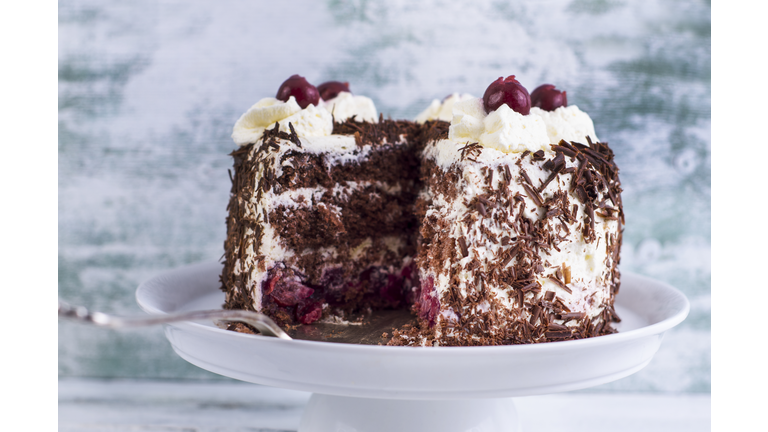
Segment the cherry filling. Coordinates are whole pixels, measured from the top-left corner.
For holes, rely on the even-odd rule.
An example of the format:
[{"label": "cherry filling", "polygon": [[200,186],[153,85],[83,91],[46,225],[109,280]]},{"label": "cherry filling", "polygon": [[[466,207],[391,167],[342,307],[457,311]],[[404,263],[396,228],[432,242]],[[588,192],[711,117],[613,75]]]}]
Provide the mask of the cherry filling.
[{"label": "cherry filling", "polygon": [[300,303],[296,313],[298,321],[304,324],[310,324],[316,321],[322,317],[322,301],[310,301],[308,302]]},{"label": "cherry filling", "polygon": [[402,269],[400,275],[403,280],[403,289],[404,297],[403,299],[406,304],[414,304],[417,298],[416,287],[420,286],[419,279],[419,275],[416,269],[416,265],[414,261],[412,261]]},{"label": "cherry filling", "polygon": [[281,323],[295,323],[310,324],[323,317],[324,305],[329,307],[331,313],[341,311],[350,313],[359,312],[369,308],[377,309],[396,308],[411,302],[408,295],[412,290],[413,283],[411,279],[414,272],[411,264],[396,272],[386,267],[374,266],[360,272],[356,281],[352,282],[346,279],[342,267],[325,269],[317,285],[307,283],[307,277],[281,263],[269,270],[267,279],[262,283],[262,310]]},{"label": "cherry filling", "polygon": [[426,320],[429,324],[430,327],[434,326],[440,305],[434,285],[434,280],[432,276],[429,276],[421,286],[421,292],[415,305],[420,318]]},{"label": "cherry filling", "polygon": [[285,307],[297,305],[300,301],[308,298],[314,293],[313,289],[301,284],[300,278],[296,275],[287,274],[280,268],[276,267],[271,271],[267,280],[263,283],[262,290],[263,295],[268,295],[270,299],[279,305]]},{"label": "cherry filling", "polygon": [[402,291],[403,283],[402,279],[395,275],[389,274],[384,285],[380,289],[380,294],[383,300],[393,307],[397,307],[402,301],[404,296]]}]

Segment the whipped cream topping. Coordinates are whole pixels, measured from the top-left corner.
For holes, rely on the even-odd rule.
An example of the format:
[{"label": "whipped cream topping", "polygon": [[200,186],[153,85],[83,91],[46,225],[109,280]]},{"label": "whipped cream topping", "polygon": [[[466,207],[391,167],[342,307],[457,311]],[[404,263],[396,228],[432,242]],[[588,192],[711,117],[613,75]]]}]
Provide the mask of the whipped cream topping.
[{"label": "whipped cream topping", "polygon": [[291,123],[298,136],[304,137],[325,136],[330,135],[333,129],[333,120],[331,114],[324,109],[310,104],[302,110],[292,95],[285,103],[275,98],[264,98],[255,104],[236,121],[233,130],[232,137],[237,145],[243,146],[257,141],[268,127],[278,123],[281,131],[290,132],[288,123]]},{"label": "whipped cream topping", "polygon": [[453,117],[453,105],[457,102],[475,98],[472,95],[466,94],[453,93],[441,101],[434,99],[430,105],[415,118],[416,123],[422,124],[427,121],[436,120],[440,120],[450,122]]},{"label": "whipped cream topping", "polygon": [[364,121],[374,123],[378,123],[378,113],[374,104],[370,98],[363,96],[358,96],[348,92],[340,92],[336,97],[327,101],[321,101],[320,106],[324,108],[333,115],[335,122],[342,122],[354,116],[356,121]]},{"label": "whipped cream topping", "polygon": [[473,98],[455,102],[453,106],[451,124],[449,131],[449,139],[457,143],[477,143],[485,147],[496,149],[504,153],[518,153],[528,150],[532,152],[540,150],[550,151],[550,144],[556,144],[562,139],[584,143],[588,135],[593,141],[597,141],[593,123],[590,117],[576,106],[561,107],[551,113],[534,107],[527,116],[514,111],[505,104],[489,114],[484,110],[482,98]]},{"label": "whipped cream topping", "polygon": [[275,123],[279,123],[281,131],[290,132],[288,123],[291,123],[299,137],[321,137],[331,135],[333,128],[333,121],[342,122],[355,115],[356,121],[378,122],[378,116],[376,108],[372,100],[364,96],[355,96],[348,92],[342,92],[334,98],[328,101],[320,101],[319,106],[309,105],[302,110],[292,95],[285,103],[275,98],[264,98],[255,104],[238,119],[233,128],[232,138],[238,146],[244,146],[257,141],[267,128],[271,128]]},{"label": "whipped cream topping", "polygon": [[548,136],[551,143],[558,143],[560,140],[573,141],[586,144],[585,136],[589,136],[593,142],[599,142],[595,132],[593,121],[588,114],[582,111],[575,104],[570,106],[557,108],[555,111],[546,111],[536,107],[532,107],[530,111],[530,115],[538,115],[543,119],[546,126]]}]

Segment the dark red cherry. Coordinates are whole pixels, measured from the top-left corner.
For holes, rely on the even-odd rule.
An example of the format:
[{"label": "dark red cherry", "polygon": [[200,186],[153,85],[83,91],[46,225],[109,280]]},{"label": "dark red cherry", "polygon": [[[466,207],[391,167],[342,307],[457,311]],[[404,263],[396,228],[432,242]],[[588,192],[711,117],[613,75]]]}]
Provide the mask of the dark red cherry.
[{"label": "dark red cherry", "polygon": [[494,111],[504,104],[513,110],[523,115],[528,115],[530,110],[531,100],[527,90],[516,80],[514,74],[504,79],[501,77],[489,85],[483,97],[484,107],[487,114]]},{"label": "dark red cherry", "polygon": [[434,326],[439,309],[440,304],[434,286],[434,280],[432,276],[429,276],[426,280],[424,284],[421,285],[421,293],[418,299],[417,310],[418,308],[419,317],[427,321],[430,327]]},{"label": "dark red cherry", "polygon": [[271,294],[273,300],[279,305],[284,307],[296,305],[300,301],[309,297],[314,293],[313,289],[305,286],[297,282],[291,281],[277,284],[276,289]]},{"label": "dark red cherry", "polygon": [[299,303],[296,311],[297,319],[303,324],[310,324],[316,321],[322,317],[322,302],[318,301],[308,301]]},{"label": "dark red cherry", "polygon": [[349,86],[349,82],[329,81],[322,84],[317,87],[321,98],[326,101],[334,98],[341,92],[350,92]]},{"label": "dark red cherry", "polygon": [[554,85],[548,84],[543,84],[536,88],[530,95],[531,101],[531,106],[538,107],[546,111],[553,111],[560,107],[567,107],[567,96],[566,91],[560,91],[556,89]]},{"label": "dark red cherry", "polygon": [[396,307],[403,301],[403,279],[393,274],[388,274],[386,283],[380,289],[380,295],[389,306]]},{"label": "dark red cherry", "polygon": [[310,104],[317,105],[319,101],[319,93],[317,88],[309,83],[305,78],[298,75],[293,75],[282,83],[277,93],[276,98],[282,101],[287,102],[290,96],[294,96],[298,104],[302,109],[307,107]]}]

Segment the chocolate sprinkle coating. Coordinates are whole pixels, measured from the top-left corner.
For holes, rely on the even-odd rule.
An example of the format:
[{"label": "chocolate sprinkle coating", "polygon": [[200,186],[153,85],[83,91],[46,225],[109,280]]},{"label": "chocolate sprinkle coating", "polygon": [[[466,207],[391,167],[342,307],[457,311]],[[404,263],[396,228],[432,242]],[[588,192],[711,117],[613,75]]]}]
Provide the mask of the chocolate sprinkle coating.
[{"label": "chocolate sprinkle coating", "polygon": [[[334,124],[333,134],[353,136],[358,150],[368,149],[367,157],[353,162],[331,164],[327,155],[307,152],[291,123],[288,132],[280,131],[279,125],[265,131],[260,140],[232,152],[234,166],[230,174],[232,186],[227,219],[227,232],[221,288],[226,294],[225,309],[256,309],[254,298],[261,298],[261,310],[283,325],[297,325],[301,305],[285,307],[274,302],[270,280],[294,280],[314,290],[311,299],[329,299],[329,289],[343,283],[360,287],[323,306],[323,318],[394,306],[384,301],[363,277],[364,269],[381,268],[385,279],[416,268],[403,284],[403,298],[395,307],[411,307],[419,324],[398,329],[392,333],[389,345],[493,345],[535,343],[591,337],[615,332],[610,323],[620,321],[612,305],[620,286],[619,260],[624,220],[618,171],[607,143],[581,143],[561,141],[549,151],[523,152],[515,167],[504,164],[495,169],[479,166],[478,157],[487,149],[474,142],[460,148],[460,161],[445,169],[420,156],[425,146],[448,137],[449,122],[429,121],[421,125],[407,121],[394,121],[380,117],[379,123],[358,122],[354,118]],[[560,251],[559,243],[578,232],[587,242],[605,244],[610,271],[606,282],[609,293],[597,316],[571,311],[558,295],[573,294],[570,267],[545,261],[548,251]],[[483,193],[465,201],[468,211],[452,222],[430,213],[435,195],[451,202],[462,199],[466,185],[462,166],[475,164],[482,174]],[[297,206],[253,207],[268,194],[278,195],[303,188],[326,188],[326,193],[296,197]],[[284,262],[274,263],[260,252],[267,229],[276,234],[281,247],[297,252]],[[435,269],[446,269],[449,287],[437,298],[429,281]],[[524,159],[549,173],[535,186],[521,164]],[[476,244],[476,235],[449,236],[451,223],[480,234],[485,244]],[[595,223],[616,222],[619,228],[598,238]],[[396,252],[383,242],[387,237],[400,237],[404,242]],[[503,304],[492,287],[500,288],[515,306],[511,309]],[[498,249],[494,256],[480,256],[477,251],[486,244]],[[510,192],[516,183],[524,189],[524,195]],[[335,247],[334,257],[322,251],[329,246]],[[338,268],[333,278],[323,269]],[[267,275],[264,281],[253,279],[254,274]],[[526,216],[530,211],[542,216],[532,218]],[[346,189],[363,181],[368,185]],[[242,325],[232,330],[247,331]]]},{"label": "chocolate sprinkle coating", "polygon": [[[434,324],[422,319],[419,327],[395,332],[391,345],[433,344],[462,346],[531,343],[584,338],[616,332],[610,324],[619,320],[612,305],[619,286],[618,262],[623,220],[620,198],[621,188],[612,153],[605,142],[584,144],[562,142],[552,146],[552,157],[542,151],[522,153],[514,166],[503,164],[498,168],[499,176],[494,183],[493,171],[480,166],[478,170],[486,176],[483,190],[464,205],[474,210],[455,222],[436,217],[423,219],[419,244],[428,246],[420,248],[416,260],[422,278],[445,273],[442,269],[448,269],[449,286],[440,299],[440,310],[458,320],[445,319]],[[602,240],[595,238],[597,217],[618,223],[618,230],[606,232],[605,244],[609,268],[605,282],[606,299],[597,307],[598,315],[590,317],[579,311],[571,311],[564,300],[542,286],[540,280],[546,280],[567,295],[573,294],[571,268],[564,263],[552,269],[544,260],[547,250],[560,251],[558,244],[578,231],[588,243],[598,244]],[[461,198],[468,185],[462,181],[462,167],[474,165],[484,149],[470,144],[460,148],[461,160],[445,170],[434,170],[429,159],[422,162],[422,180],[433,196],[443,195],[441,202],[451,202]],[[463,234],[457,237],[458,248],[449,250],[448,255],[434,253],[433,245],[450,240],[450,226],[459,222],[464,233],[472,231],[482,233],[483,242],[502,246],[495,258],[479,259],[473,249],[484,244],[471,244]],[[535,186],[521,164],[526,158],[549,172],[541,184]],[[492,288],[506,290],[509,299],[515,299],[515,309],[510,309],[498,299]],[[529,219],[526,215],[526,203],[541,209],[542,219]],[[508,234],[498,238],[488,226],[506,227]],[[511,192],[508,185],[516,180],[526,195]],[[459,272],[467,273],[468,282],[461,282]],[[513,179],[512,170],[518,173],[519,179]],[[426,208],[435,210],[427,199]],[[471,260],[467,265],[459,265],[467,259]],[[569,168],[568,161],[576,165]]]}]

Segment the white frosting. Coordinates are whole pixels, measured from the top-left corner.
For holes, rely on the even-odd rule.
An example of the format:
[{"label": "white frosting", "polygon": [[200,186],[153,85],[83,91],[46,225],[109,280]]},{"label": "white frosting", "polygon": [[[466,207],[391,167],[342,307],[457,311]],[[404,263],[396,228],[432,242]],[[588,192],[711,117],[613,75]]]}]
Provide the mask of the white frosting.
[{"label": "white frosting", "polygon": [[514,111],[505,104],[489,114],[484,110],[482,98],[472,98],[455,102],[453,106],[453,115],[449,132],[449,139],[459,144],[474,143],[506,153],[518,153],[528,150],[532,152],[540,150],[550,151],[550,144],[556,144],[562,139],[584,143],[588,135],[594,142],[598,141],[591,118],[576,106],[560,107],[551,113],[537,108],[531,108],[529,115],[523,115]]},{"label": "white frosting", "polygon": [[474,98],[454,104],[453,115],[449,132],[449,138],[456,142],[478,142],[480,136],[484,131],[484,125],[483,121],[486,116],[483,106],[482,99]]},{"label": "white frosting", "polygon": [[560,107],[553,111],[546,111],[536,107],[532,107],[530,111],[531,114],[539,115],[544,121],[549,139],[551,143],[558,143],[560,140],[573,141],[586,144],[585,136],[589,136],[593,142],[598,142],[594,127],[593,122],[589,115],[582,111],[575,105],[571,105],[567,107]]},{"label": "white frosting", "polygon": [[336,122],[342,122],[354,116],[356,121],[364,121],[374,123],[378,123],[378,113],[374,104],[370,98],[363,96],[357,96],[347,92],[340,92],[336,97],[320,104],[324,108],[333,115]]},{"label": "white frosting", "polygon": [[263,98],[242,114],[233,127],[232,138],[237,145],[242,146],[256,142],[263,134],[266,129],[273,127],[274,123],[279,123],[281,131],[290,132],[289,125],[290,122],[299,137],[326,137],[332,134],[334,118],[338,123],[354,116],[357,121],[378,122],[378,114],[372,100],[364,96],[355,96],[348,92],[342,92],[336,97],[328,101],[320,101],[319,106],[309,105],[302,110],[293,96],[289,97],[288,101],[284,102],[274,98]]},{"label": "white frosting", "polygon": [[477,140],[481,145],[499,150],[505,153],[518,153],[527,150],[533,152],[543,149],[548,149],[550,142],[546,133],[546,127],[542,118],[535,115],[521,115],[504,104],[483,119],[484,131]]},{"label": "white frosting", "polygon": [[397,194],[401,192],[401,185],[391,185],[378,181],[348,181],[343,185],[337,184],[330,188],[319,186],[315,187],[299,188],[287,190],[279,194],[275,194],[271,191],[267,193],[267,198],[265,202],[273,209],[279,206],[284,206],[290,208],[306,207],[308,203],[314,202],[319,202],[327,192],[340,199],[348,199],[353,192],[368,187],[372,187],[381,192],[387,194]]},{"label": "white frosting", "polygon": [[289,123],[292,124],[297,135],[301,137],[321,137],[331,135],[333,128],[333,121],[331,115],[325,110],[310,104],[299,112],[279,121],[280,126],[280,130],[290,132]]},{"label": "white frosting", "polygon": [[297,135],[306,137],[317,136],[326,136],[331,134],[333,127],[333,121],[331,115],[326,110],[310,104],[302,110],[292,95],[285,103],[275,98],[264,98],[255,104],[238,119],[233,128],[232,138],[238,146],[242,146],[256,142],[262,135],[267,128],[279,122],[281,131],[290,132],[288,123],[291,123]]},{"label": "white frosting", "polygon": [[441,102],[435,98],[430,105],[415,118],[416,123],[422,124],[427,121],[434,120],[451,121],[453,117],[453,107],[456,102],[462,101],[475,98],[471,95],[467,94],[452,93]]},{"label": "white frosting", "polygon": [[342,135],[327,135],[329,136],[307,137],[301,137],[300,141],[302,145],[301,151],[315,154],[328,153],[350,153],[357,149],[354,136]]}]

